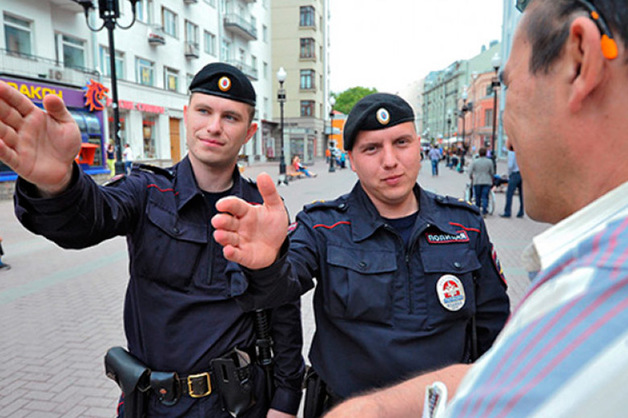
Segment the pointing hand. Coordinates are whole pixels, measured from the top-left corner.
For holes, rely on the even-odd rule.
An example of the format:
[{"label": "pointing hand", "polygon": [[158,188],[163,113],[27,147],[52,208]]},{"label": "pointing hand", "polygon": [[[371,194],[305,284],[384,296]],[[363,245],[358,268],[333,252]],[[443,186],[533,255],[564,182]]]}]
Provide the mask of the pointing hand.
[{"label": "pointing hand", "polygon": [[217,201],[216,208],[220,213],[213,217],[211,222],[215,229],[214,239],[224,247],[223,252],[226,259],[240,264],[251,269],[260,269],[270,266],[277,258],[281,247],[287,236],[288,214],[271,177],[265,173],[261,173],[257,178],[258,188],[264,201],[263,205],[252,205],[237,197],[227,197]]}]

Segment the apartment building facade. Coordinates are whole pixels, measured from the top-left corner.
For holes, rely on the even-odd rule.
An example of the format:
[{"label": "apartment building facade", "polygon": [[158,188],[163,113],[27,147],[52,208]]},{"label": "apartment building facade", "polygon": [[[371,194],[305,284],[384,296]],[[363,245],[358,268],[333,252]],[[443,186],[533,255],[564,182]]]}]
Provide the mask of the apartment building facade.
[{"label": "apartment building facade", "polygon": [[[488,47],[484,47],[481,53],[468,60],[460,60],[453,63],[445,69],[431,72],[424,80],[423,89],[422,116],[422,137],[432,141],[440,142],[453,137],[462,140],[463,129],[462,114],[461,110],[463,105],[462,95],[464,91],[468,89],[471,83],[478,75],[492,70],[491,60],[495,53],[500,53],[500,42],[494,41]],[[471,109],[473,105],[468,98],[466,103]],[[466,122],[464,128],[466,134]]]},{"label": "apartment building facade", "polygon": [[[272,55],[275,97],[280,86],[276,78],[277,71],[282,67],[286,72],[286,79],[283,84],[286,95],[284,106],[284,153],[288,164],[294,154],[298,156],[307,163],[311,163],[315,157],[323,157],[326,146],[326,129],[330,130],[329,125],[328,48],[329,44],[328,33],[328,0],[272,0],[272,7]],[[277,134],[267,146],[267,155],[277,158],[281,151],[281,132],[277,130]],[[275,100],[274,105],[275,122],[280,123],[280,104]]]},{"label": "apartment building facade", "polygon": [[[250,159],[264,159],[263,125],[274,117],[270,100],[272,92],[270,23],[271,19],[270,0],[138,0],[135,21],[129,29],[114,29],[116,70],[119,104],[121,145],[130,144],[137,160],[164,166],[177,162],[186,154],[183,109],[188,102],[188,86],[194,74],[208,63],[221,60],[239,67],[253,82],[258,96],[255,119],[260,126],[257,134],[242,150],[242,155]],[[96,175],[110,175],[103,158],[105,145],[114,137],[108,33],[106,29],[96,32],[89,29],[86,20],[94,29],[103,25],[98,9],[92,9],[87,20],[82,7],[74,0],[4,0],[0,5],[0,40],[0,77],[22,91],[29,93],[34,103],[39,106],[45,94],[69,95],[87,89],[92,82],[99,83],[109,90],[101,113],[74,104],[73,114],[83,132],[84,142],[96,145],[93,164],[81,164],[88,173]],[[117,21],[120,26],[128,26],[133,20],[132,6],[128,0],[118,0],[120,15]],[[5,166],[0,166],[0,183],[14,181],[15,175]]]}]

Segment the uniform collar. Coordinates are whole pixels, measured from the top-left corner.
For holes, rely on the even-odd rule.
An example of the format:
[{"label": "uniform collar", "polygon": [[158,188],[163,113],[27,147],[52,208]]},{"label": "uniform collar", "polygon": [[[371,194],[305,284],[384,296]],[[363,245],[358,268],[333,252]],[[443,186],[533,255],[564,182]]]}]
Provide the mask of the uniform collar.
[{"label": "uniform collar", "polygon": [[[384,226],[385,222],[366,193],[358,181],[349,195],[347,202],[348,204],[348,215],[351,220],[352,226],[352,237],[355,242],[359,242],[368,238],[379,228]],[[421,224],[428,225],[434,225],[443,232],[452,234],[456,234],[459,228],[454,227],[449,222],[450,219],[443,216],[442,208],[438,207],[436,201],[442,197],[426,191],[417,184],[415,184],[413,190],[415,196],[419,202],[419,212],[415,226]]]},{"label": "uniform collar", "polygon": [[427,227],[434,226],[444,233],[454,235],[458,233],[460,228],[451,224],[452,219],[450,216],[450,211],[444,210],[443,204],[439,204],[439,202],[443,203],[448,199],[445,197],[425,190],[416,185],[415,188],[415,194],[417,194],[419,202],[419,218],[416,223],[423,222]]},{"label": "uniform collar", "polygon": [[[174,167],[174,188],[177,198],[177,210],[181,210],[185,205],[197,196],[202,197],[203,193],[201,189],[199,188],[188,156],[186,156],[183,160]],[[233,173],[233,179],[232,194],[239,196],[243,196],[242,179],[236,166]]]},{"label": "uniform collar", "polygon": [[558,223],[535,237],[532,244],[524,251],[522,258],[528,271],[537,272],[550,266],[580,243],[603,229],[611,222],[617,219],[628,216],[628,181]]}]

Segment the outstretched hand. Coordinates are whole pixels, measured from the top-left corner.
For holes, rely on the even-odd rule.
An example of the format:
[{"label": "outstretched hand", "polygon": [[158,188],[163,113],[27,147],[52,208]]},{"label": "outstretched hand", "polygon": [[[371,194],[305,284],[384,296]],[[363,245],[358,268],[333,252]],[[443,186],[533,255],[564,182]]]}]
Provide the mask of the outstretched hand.
[{"label": "outstretched hand", "polygon": [[71,180],[72,162],[80,151],[81,139],[79,128],[60,97],[53,95],[45,96],[43,102],[45,111],[37,107],[25,96],[0,80],[0,160],[11,168],[21,177],[34,184],[45,194],[55,194],[65,189]]},{"label": "outstretched hand", "polygon": [[226,259],[237,263],[251,269],[260,269],[270,266],[277,258],[281,247],[287,236],[288,220],[287,212],[271,177],[265,173],[261,173],[257,178],[258,189],[264,201],[263,205],[252,205],[237,197],[232,196],[223,198],[216,203],[216,208],[220,213],[214,216],[211,221],[215,229],[214,236],[215,240],[224,247],[223,252]]}]

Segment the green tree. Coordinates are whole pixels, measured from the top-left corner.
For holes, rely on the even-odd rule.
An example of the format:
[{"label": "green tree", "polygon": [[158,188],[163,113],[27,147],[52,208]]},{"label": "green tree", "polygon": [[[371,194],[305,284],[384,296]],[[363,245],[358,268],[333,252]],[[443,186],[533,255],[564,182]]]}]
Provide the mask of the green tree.
[{"label": "green tree", "polygon": [[332,92],[332,96],[337,100],[333,108],[333,109],[341,112],[345,114],[348,114],[356,103],[361,99],[366,96],[378,92],[375,88],[367,88],[358,86],[356,87],[350,88],[338,94]]}]

